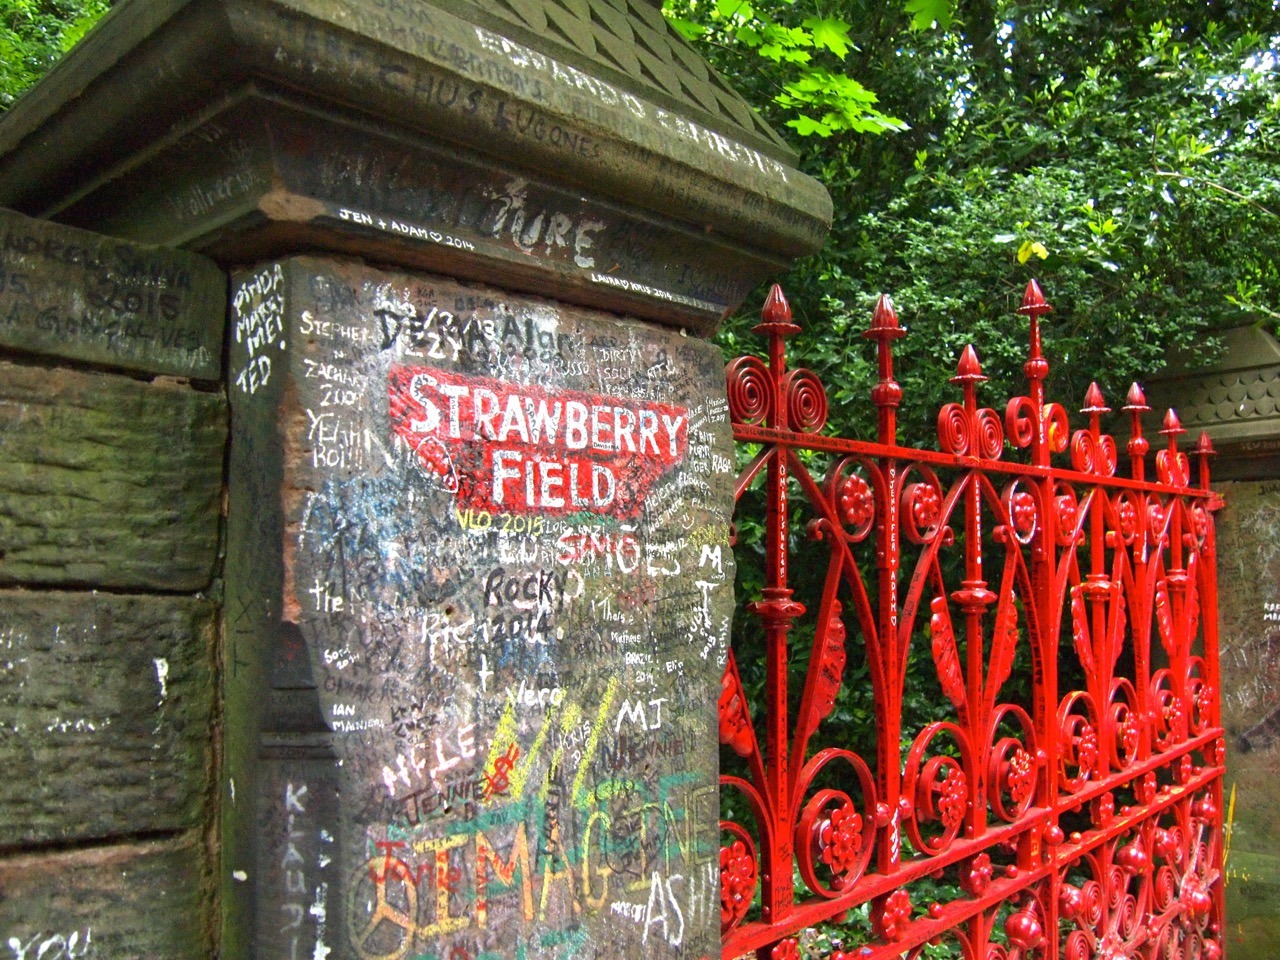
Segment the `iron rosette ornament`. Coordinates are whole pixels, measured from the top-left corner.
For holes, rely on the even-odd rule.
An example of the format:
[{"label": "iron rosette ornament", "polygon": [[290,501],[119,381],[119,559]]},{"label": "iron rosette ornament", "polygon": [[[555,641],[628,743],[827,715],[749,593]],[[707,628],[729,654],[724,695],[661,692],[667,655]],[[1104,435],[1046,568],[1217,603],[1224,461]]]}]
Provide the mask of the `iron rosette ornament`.
[{"label": "iron rosette ornament", "polygon": [[[1048,912],[1045,907],[1049,885],[1043,881],[1021,893],[979,912],[962,924],[950,926],[944,935],[904,955],[912,960],[922,960],[938,954],[931,948],[941,947],[947,957],[960,957],[966,960],[1042,960],[1048,955],[1049,937],[1046,927]],[[929,905],[927,912],[931,918],[946,919],[947,907],[938,901]]]},{"label": "iron rosette ornament", "polygon": [[1220,960],[1222,953],[1219,941],[1222,921],[1219,896],[1221,881],[1221,814],[1211,791],[1205,790],[1176,803],[1152,823],[1149,831],[1153,871],[1151,918],[1148,932],[1154,947],[1152,955],[1157,960]]},{"label": "iron rosette ornament", "polygon": [[866,870],[874,850],[879,818],[873,779],[865,763],[853,753],[831,748],[816,755],[808,766],[808,775],[801,782],[806,790],[818,772],[832,762],[842,761],[852,768],[860,788],[862,802],[857,804],[847,791],[828,788],[816,791],[804,805],[795,828],[796,867],[807,888],[823,898],[832,899],[850,891]]},{"label": "iron rosette ornament", "polygon": [[1148,920],[1151,902],[1150,850],[1142,829],[1110,840],[1069,867],[1059,888],[1059,915],[1067,925],[1059,950],[1062,960],[1123,960],[1140,956],[1140,950],[1149,938]]}]

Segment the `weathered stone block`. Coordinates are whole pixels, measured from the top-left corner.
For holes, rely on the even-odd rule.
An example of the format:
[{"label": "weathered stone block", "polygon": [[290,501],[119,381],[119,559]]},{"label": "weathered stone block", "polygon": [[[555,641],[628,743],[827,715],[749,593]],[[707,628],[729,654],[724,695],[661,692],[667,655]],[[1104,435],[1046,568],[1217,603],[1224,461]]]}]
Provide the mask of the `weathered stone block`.
[{"label": "weathered stone block", "polygon": [[209,260],[186,252],[140,246],[0,209],[0,347],[146,372],[212,380],[220,375],[226,287],[225,275]]},{"label": "weathered stone block", "polygon": [[52,592],[0,591],[0,770],[0,831],[6,846],[196,827],[202,814],[212,752],[214,603],[193,598]]},{"label": "weathered stone block", "polygon": [[224,445],[228,426],[224,398],[163,379],[147,383],[120,376],[0,363],[0,583],[65,584],[195,591],[209,584],[216,555]]},{"label": "weathered stone block", "polygon": [[206,905],[201,896],[201,849],[194,835],[177,840],[114,846],[62,853],[28,855],[0,860],[0,949],[7,960],[205,960],[214,955],[207,932]]},{"label": "weathered stone block", "polygon": [[368,957],[605,957],[702,958],[718,951],[717,702],[732,607],[733,558],[728,542],[734,471],[722,359],[711,344],[635,321],[440,278],[385,272],[350,263],[298,258],[234,278],[229,376],[234,418],[227,562],[227,763],[224,850],[225,955]]}]

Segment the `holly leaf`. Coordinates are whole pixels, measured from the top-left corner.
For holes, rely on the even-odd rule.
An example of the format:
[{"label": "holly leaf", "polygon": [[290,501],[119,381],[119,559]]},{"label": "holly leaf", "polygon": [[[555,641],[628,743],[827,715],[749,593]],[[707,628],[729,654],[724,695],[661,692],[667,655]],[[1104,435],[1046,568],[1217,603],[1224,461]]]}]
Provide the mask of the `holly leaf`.
[{"label": "holly leaf", "polygon": [[963,720],[966,716],[967,695],[953,628],[945,597],[937,596],[931,602],[932,616],[930,620],[930,629],[932,637],[932,652],[939,681],[943,691],[957,708]]},{"label": "holly leaf", "polygon": [[1004,575],[993,633],[990,671],[984,693],[984,699],[989,709],[994,703],[999,690],[1011,675],[1018,637],[1016,600],[1013,588],[1013,564],[1008,564]]},{"label": "holly leaf", "polygon": [[840,20],[828,18],[811,18],[803,20],[803,26],[811,32],[814,45],[828,49],[842,60],[853,46],[848,36],[851,25]]},{"label": "holly leaf", "polygon": [[1081,587],[1077,586],[1071,589],[1071,608],[1073,641],[1079,662],[1091,680],[1096,674],[1097,670],[1093,656],[1089,628],[1089,622]]},{"label": "holly leaf", "polygon": [[912,15],[911,30],[918,32],[930,29],[935,23],[939,29],[944,31],[948,30],[954,21],[954,10],[951,0],[908,0],[904,7],[905,11]]},{"label": "holly leaf", "polygon": [[1167,584],[1167,580],[1162,579],[1158,582],[1157,587],[1155,604],[1160,636],[1166,651],[1172,650],[1174,643],[1174,626]]}]

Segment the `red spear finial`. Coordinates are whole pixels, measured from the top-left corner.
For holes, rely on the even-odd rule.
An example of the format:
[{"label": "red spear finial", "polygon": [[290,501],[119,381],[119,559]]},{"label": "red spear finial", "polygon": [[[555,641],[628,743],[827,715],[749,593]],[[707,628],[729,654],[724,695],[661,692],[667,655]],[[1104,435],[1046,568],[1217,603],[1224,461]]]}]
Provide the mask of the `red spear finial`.
[{"label": "red spear finial", "polygon": [[905,330],[901,329],[895,307],[890,296],[886,294],[881,294],[878,299],[873,310],[870,329],[863,335],[869,338],[880,336],[890,330],[894,331],[893,336],[897,337],[905,335]]},{"label": "red spear finial", "polygon": [[1017,312],[1025,314],[1035,318],[1044,313],[1052,312],[1052,306],[1047,302],[1037,281],[1033,279],[1028,282],[1025,289],[1022,303]]},{"label": "red spear finial", "polygon": [[762,321],[770,323],[792,323],[791,309],[780,285],[775,282],[771,288],[765,300],[762,310]]},{"label": "red spear finial", "polygon": [[1105,400],[1098,384],[1094,380],[1086,391],[1085,400],[1085,406],[1081,411],[1082,413],[1099,415],[1111,412],[1110,408],[1105,405]]},{"label": "red spear finial", "polygon": [[1134,382],[1129,389],[1123,411],[1129,414],[1130,420],[1131,437],[1126,446],[1131,459],[1131,476],[1137,480],[1143,480],[1145,471],[1145,456],[1149,449],[1149,443],[1142,433],[1142,414],[1149,411],[1144,392],[1138,383]]},{"label": "red spear finial", "polygon": [[970,344],[965,347],[957,365],[957,371],[956,376],[952,377],[950,382],[957,384],[985,382],[988,378],[983,373],[974,347]]}]

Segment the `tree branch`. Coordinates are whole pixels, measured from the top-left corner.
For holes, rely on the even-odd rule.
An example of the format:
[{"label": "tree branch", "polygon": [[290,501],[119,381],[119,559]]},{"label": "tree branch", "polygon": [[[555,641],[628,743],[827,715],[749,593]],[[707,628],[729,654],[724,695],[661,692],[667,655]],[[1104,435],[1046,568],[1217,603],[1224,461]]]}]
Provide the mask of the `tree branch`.
[{"label": "tree branch", "polygon": [[1242,201],[1254,207],[1263,213],[1276,219],[1280,219],[1280,214],[1261,204],[1247,196],[1209,179],[1181,173],[1156,170],[1152,175],[1166,178],[1184,180],[1201,183]]}]

